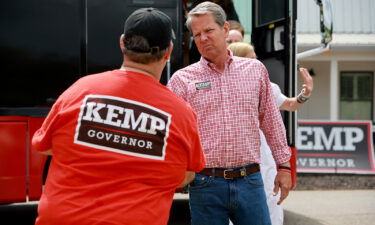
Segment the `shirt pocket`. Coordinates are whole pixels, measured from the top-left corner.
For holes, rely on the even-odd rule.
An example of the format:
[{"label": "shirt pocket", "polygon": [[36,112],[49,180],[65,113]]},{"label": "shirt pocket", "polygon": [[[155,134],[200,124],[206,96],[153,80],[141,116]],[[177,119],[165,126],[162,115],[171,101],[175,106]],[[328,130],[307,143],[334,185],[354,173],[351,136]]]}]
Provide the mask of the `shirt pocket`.
[{"label": "shirt pocket", "polygon": [[216,104],[218,99],[216,98],[215,100],[215,92],[213,84],[210,81],[210,87],[208,88],[202,89],[198,89],[196,85],[198,83],[202,83],[207,81],[195,81],[197,82],[193,82],[188,85],[188,93],[187,100],[195,110],[202,109],[206,109],[212,105],[212,104]]}]

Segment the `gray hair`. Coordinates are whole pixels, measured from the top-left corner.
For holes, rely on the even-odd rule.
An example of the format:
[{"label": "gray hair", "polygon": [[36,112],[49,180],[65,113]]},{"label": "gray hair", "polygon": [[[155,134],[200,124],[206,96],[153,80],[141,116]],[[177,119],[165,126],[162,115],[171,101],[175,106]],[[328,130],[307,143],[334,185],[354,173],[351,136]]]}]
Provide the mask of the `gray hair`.
[{"label": "gray hair", "polygon": [[191,34],[192,32],[191,27],[191,23],[192,17],[196,16],[197,15],[201,15],[212,14],[216,23],[221,27],[223,27],[226,21],[226,14],[223,9],[219,5],[212,2],[207,1],[199,4],[188,13],[187,22],[186,20],[186,25]]},{"label": "gray hair", "polygon": [[166,49],[162,50],[157,49],[156,51],[147,52],[144,50],[149,50],[150,48],[149,44],[147,40],[147,39],[142,36],[136,35],[131,36],[133,37],[128,38],[124,37],[124,44],[125,48],[123,53],[131,60],[137,63],[146,64],[158,61],[165,55]]}]

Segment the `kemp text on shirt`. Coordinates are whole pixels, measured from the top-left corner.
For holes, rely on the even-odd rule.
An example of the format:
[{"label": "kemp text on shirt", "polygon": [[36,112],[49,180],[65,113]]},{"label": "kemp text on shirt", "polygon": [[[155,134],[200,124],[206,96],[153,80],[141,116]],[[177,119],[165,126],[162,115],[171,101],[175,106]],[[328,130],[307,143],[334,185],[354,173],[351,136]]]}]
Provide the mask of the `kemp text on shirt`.
[{"label": "kemp text on shirt", "polygon": [[81,107],[75,135],[75,143],[104,150],[141,157],[163,160],[165,156],[165,151],[167,144],[167,140],[169,132],[169,127],[171,119],[171,115],[161,110],[149,105],[131,100],[111,96],[95,95],[88,95],[85,98]]}]

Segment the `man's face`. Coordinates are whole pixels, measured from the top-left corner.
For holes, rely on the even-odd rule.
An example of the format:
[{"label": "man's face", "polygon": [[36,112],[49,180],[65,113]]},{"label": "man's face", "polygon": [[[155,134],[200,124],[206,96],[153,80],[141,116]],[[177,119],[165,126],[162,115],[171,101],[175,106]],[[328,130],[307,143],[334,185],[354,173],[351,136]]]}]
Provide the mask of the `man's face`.
[{"label": "man's face", "polygon": [[228,34],[228,38],[226,39],[227,43],[227,45],[228,45],[235,42],[241,42],[243,41],[243,37],[240,31],[236,30],[230,30]]},{"label": "man's face", "polygon": [[226,39],[228,35],[229,27],[228,23],[224,23],[224,27],[220,27],[215,21],[211,14],[204,15],[200,15],[192,17],[191,28],[194,39],[198,49],[201,55],[210,61],[214,61],[215,57],[222,56],[222,54],[226,54]]}]

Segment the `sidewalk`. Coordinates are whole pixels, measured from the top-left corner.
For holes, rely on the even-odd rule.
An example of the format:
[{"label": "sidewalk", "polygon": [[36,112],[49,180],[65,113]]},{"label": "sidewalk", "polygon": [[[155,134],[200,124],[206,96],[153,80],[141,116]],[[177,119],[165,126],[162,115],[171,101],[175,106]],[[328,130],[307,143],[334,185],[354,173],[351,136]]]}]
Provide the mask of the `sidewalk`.
[{"label": "sidewalk", "polygon": [[[375,225],[375,189],[373,190],[330,190],[318,191],[316,190],[300,191],[295,190],[290,192],[288,198],[283,202],[284,214],[284,225]],[[188,194],[176,194],[175,197],[174,207],[172,207],[172,213],[169,225],[183,225],[190,224],[189,220],[190,218],[188,203]]]},{"label": "sidewalk", "polygon": [[[375,189],[373,190],[353,190],[321,191],[312,190],[306,191],[291,191],[287,199],[283,202],[284,212],[284,225],[375,225]],[[34,224],[37,206],[37,202],[31,202],[27,204],[11,204],[10,207],[6,205],[0,205],[1,225],[30,225]],[[190,225],[190,217],[188,201],[188,194],[176,194],[171,211],[170,220],[168,225]]]},{"label": "sidewalk", "polygon": [[328,190],[330,191],[291,191],[287,199],[283,202],[284,212],[284,225],[371,225],[375,224],[375,190],[340,190],[334,191]]}]

